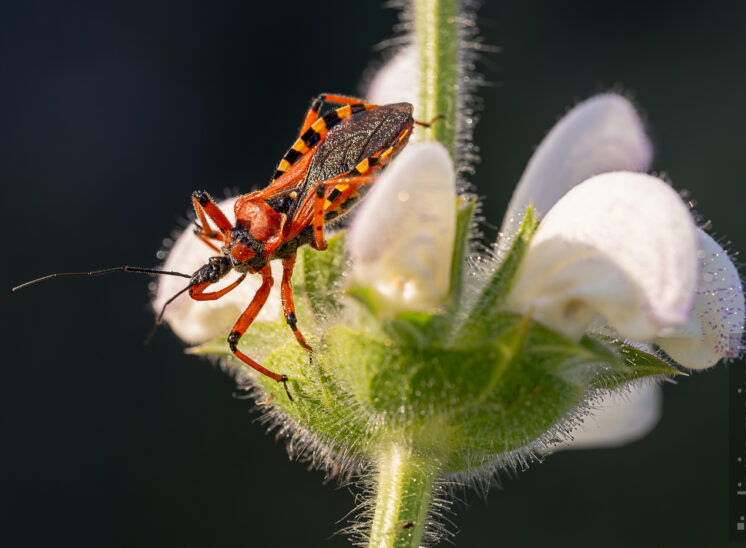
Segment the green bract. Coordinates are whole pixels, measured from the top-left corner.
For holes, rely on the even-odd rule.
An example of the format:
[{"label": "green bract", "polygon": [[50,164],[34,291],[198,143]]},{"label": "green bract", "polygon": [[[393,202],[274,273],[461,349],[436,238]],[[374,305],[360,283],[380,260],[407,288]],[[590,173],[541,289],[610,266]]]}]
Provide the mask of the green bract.
[{"label": "green bract", "polygon": [[[300,327],[312,336],[313,355],[304,351],[281,322],[252,325],[238,347],[273,371],[289,375],[290,401],[279,384],[266,377],[247,372],[273,398],[270,406],[288,421],[287,433],[301,432],[329,452],[365,465],[379,462],[392,447],[415,456],[430,475],[468,473],[480,466],[510,462],[515,455],[541,448],[562,433],[585,404],[604,390],[641,377],[679,374],[671,365],[621,342],[586,336],[577,343],[533,322],[530,316],[511,315],[500,307],[537,224],[529,209],[508,255],[489,275],[478,276],[467,256],[474,203],[461,197],[457,211],[457,235],[453,256],[451,293],[441,307],[430,312],[404,312],[390,318],[380,309],[374,291],[365,287],[345,288],[344,234],[334,235],[323,254],[306,247],[300,250],[293,280]],[[221,356],[239,370],[247,367],[233,357],[224,338],[193,348],[194,352]],[[478,290],[463,291],[466,283],[473,284],[480,279]]]}]

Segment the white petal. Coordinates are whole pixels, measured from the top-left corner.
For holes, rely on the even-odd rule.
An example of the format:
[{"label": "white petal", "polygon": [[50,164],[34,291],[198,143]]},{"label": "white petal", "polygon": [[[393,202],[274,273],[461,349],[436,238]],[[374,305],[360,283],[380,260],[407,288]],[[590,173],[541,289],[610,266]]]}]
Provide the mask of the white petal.
[{"label": "white petal", "polygon": [[618,447],[638,440],[650,433],[660,420],[663,398],[661,387],[650,382],[631,387],[628,393],[613,393],[606,396],[595,405],[595,409],[583,419],[583,424],[571,432],[572,440],[559,445],[559,449],[584,449]]},{"label": "white petal", "polygon": [[540,218],[571,188],[594,175],[612,171],[647,171],[652,157],[652,147],[645,133],[643,125],[633,106],[624,97],[614,94],[603,94],[591,98],[577,105],[556,124],[543,140],[531,158],[513,194],[501,227],[500,251],[507,250],[528,205],[532,204]]},{"label": "white petal", "polygon": [[[237,288],[216,301],[195,301],[186,294],[181,295],[166,308],[164,319],[178,336],[190,344],[199,344],[227,334],[244,309],[249,305],[261,281],[259,275],[249,275]],[[188,227],[180,236],[174,244],[163,266],[164,269],[192,274],[207,262],[208,258],[217,254],[195,236]],[[152,305],[157,314],[165,302],[187,285],[187,279],[161,275],[158,280],[158,287]],[[255,321],[269,321],[279,319],[281,307],[279,289],[280,283],[275,283],[269,298]],[[232,223],[236,222],[232,206],[237,198],[232,198],[220,202],[218,205]],[[228,285],[238,277],[238,273],[232,272],[214,286],[216,290]],[[282,271],[281,265],[276,261],[271,264],[275,279],[281,279]]]},{"label": "white petal", "polygon": [[571,337],[579,337],[599,314],[622,336],[644,341],[652,341],[662,329],[683,324],[687,319],[694,297],[697,278],[696,229],[687,207],[677,193],[663,181],[645,174],[626,172],[614,172],[593,177],[569,191],[550,211],[540,224],[521,265],[508,298],[508,306],[522,313],[530,313],[539,321]]},{"label": "white petal", "polygon": [[656,342],[666,353],[683,366],[694,369],[703,369],[713,365],[723,358],[735,358],[741,353],[743,346],[744,322],[744,296],[740,278],[734,265],[724,250],[704,231],[698,230],[698,255],[700,263],[699,280],[693,309],[687,322],[683,328],[671,330]]},{"label": "white petal", "polygon": [[417,60],[417,48],[413,45],[409,45],[402,48],[388,61],[379,69],[368,86],[367,98],[369,102],[381,105],[402,102],[408,102],[416,106],[418,102],[419,90]]},{"label": "white petal", "polygon": [[437,305],[448,292],[450,277],[450,265],[455,232],[455,202],[456,196],[454,168],[447,151],[438,143],[411,143],[380,177],[360,207],[347,234],[347,245],[353,264],[351,275],[354,283],[375,289],[391,311],[427,309]]}]

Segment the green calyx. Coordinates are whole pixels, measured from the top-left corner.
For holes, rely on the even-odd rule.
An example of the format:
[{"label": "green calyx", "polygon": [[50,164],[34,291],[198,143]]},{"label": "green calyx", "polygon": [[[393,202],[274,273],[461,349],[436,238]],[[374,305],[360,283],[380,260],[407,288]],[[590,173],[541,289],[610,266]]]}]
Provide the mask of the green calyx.
[{"label": "green calyx", "polygon": [[[310,336],[315,353],[304,352],[283,322],[254,324],[240,342],[239,348],[271,370],[288,375],[292,402],[276,382],[257,374],[254,379],[273,397],[272,406],[333,454],[341,454],[365,464],[378,461],[383,447],[400,446],[428,462],[437,463],[437,474],[463,473],[533,447],[554,435],[588,400],[603,391],[642,377],[678,374],[677,370],[655,357],[617,341],[585,337],[579,341],[570,340],[524,317],[500,308],[537,224],[530,209],[508,255],[489,277],[476,278],[466,258],[470,230],[457,229],[450,296],[435,311],[386,314],[370,288],[356,288],[353,297],[345,293],[345,259],[342,233],[330,238],[328,251],[320,253],[305,247],[300,251],[293,281],[300,328]],[[247,367],[233,358],[223,338],[195,348],[191,352],[222,356],[238,369]],[[474,207],[472,200],[459,200],[457,227],[470,227]],[[477,290],[466,285],[479,283]]]}]

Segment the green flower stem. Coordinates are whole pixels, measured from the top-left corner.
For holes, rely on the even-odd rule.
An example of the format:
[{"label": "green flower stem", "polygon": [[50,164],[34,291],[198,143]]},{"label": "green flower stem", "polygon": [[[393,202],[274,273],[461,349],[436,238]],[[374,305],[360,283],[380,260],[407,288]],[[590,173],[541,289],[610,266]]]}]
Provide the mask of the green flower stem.
[{"label": "green flower stem", "polygon": [[[427,140],[436,140],[445,146],[452,158],[456,160],[457,109],[459,105],[459,0],[414,0],[414,24],[420,74],[420,90],[418,118],[427,123],[438,117],[443,118],[424,131],[417,133]],[[379,452],[375,507],[368,546],[379,548],[407,548],[420,546],[427,518],[434,480],[438,472],[437,465],[413,454],[406,446],[396,443],[389,443]]]},{"label": "green flower stem", "polygon": [[389,443],[383,447],[378,460],[378,470],[376,479],[377,489],[374,514],[369,539],[369,546],[377,548],[415,548],[420,546],[427,517],[429,504],[438,467],[415,454],[406,446],[396,443]]},{"label": "green flower stem", "polygon": [[418,118],[427,123],[440,115],[444,119],[433,124],[427,131],[417,132],[426,139],[437,140],[446,147],[455,161],[456,153],[457,109],[459,105],[459,82],[460,74],[459,51],[459,0],[414,0],[414,17],[415,39],[418,49],[418,60],[420,72],[420,90]]}]

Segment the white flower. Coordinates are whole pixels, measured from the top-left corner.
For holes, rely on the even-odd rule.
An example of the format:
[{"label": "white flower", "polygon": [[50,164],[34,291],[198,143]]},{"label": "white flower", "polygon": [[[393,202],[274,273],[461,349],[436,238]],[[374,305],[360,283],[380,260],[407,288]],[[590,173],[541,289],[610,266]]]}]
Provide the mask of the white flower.
[{"label": "white flower", "polygon": [[592,411],[585,419],[581,427],[575,429],[571,434],[572,440],[564,442],[558,449],[584,449],[621,446],[637,440],[645,436],[657,425],[662,411],[663,395],[658,385],[650,382],[635,386],[627,392],[610,394],[594,405]]},{"label": "white flower", "polygon": [[410,144],[380,177],[359,208],[347,236],[347,245],[353,264],[351,275],[353,284],[374,288],[388,311],[431,309],[438,304],[449,291],[451,258],[455,234],[455,205],[456,194],[454,169],[448,153],[443,146],[435,142]]},{"label": "white flower", "polygon": [[[513,197],[504,224],[508,240],[515,225],[512,220],[519,203],[530,201],[541,205],[537,213],[546,212],[528,250],[508,298],[511,308],[527,313],[552,328],[576,339],[601,317],[620,336],[642,342],[655,342],[686,368],[707,368],[723,358],[737,356],[743,331],[744,316],[743,291],[735,268],[725,253],[710,237],[697,228],[683,200],[668,184],[652,176],[628,171],[646,166],[650,155],[647,139],[634,122],[632,107],[619,96],[607,95],[591,99],[571,111],[540,145]],[[570,154],[571,158],[596,158],[580,171],[569,169],[558,151]],[[602,171],[610,165],[613,171],[580,181],[582,176]],[[563,140],[580,137],[574,146]],[[553,190],[547,192],[547,179],[553,181]],[[619,134],[614,136],[615,117]]]},{"label": "white flower", "polygon": [[508,299],[508,307],[523,313],[529,312],[535,319],[572,338],[579,338],[600,314],[623,337],[651,342],[664,329],[678,326],[685,322],[692,307],[697,278],[696,227],[683,201],[670,186],[649,175],[629,172],[613,172],[592,177],[571,190],[552,207],[541,222],[521,265]]},{"label": "white flower", "polygon": [[[529,313],[555,330],[577,337],[587,329],[610,328],[623,337],[656,344],[672,358],[687,368],[700,369],[740,354],[744,328],[744,297],[739,275],[724,250],[695,224],[681,198],[662,180],[636,172],[648,169],[652,149],[632,105],[618,95],[601,95],[578,105],[555,126],[535,152],[512,198],[502,226],[500,254],[508,248],[526,206],[532,202],[539,215],[546,214],[530,246],[508,299],[515,309]],[[606,446],[626,443],[646,434],[657,422],[660,411],[660,388],[647,385],[624,396],[609,396],[574,434],[578,442],[574,447]]]},{"label": "white flower", "polygon": [[415,118],[417,114],[417,105],[419,93],[418,60],[418,52],[416,46],[412,44],[399,49],[376,73],[374,77],[369,83],[367,91],[367,99],[374,104],[387,104],[401,102],[408,102],[414,105]]},{"label": "white flower", "polygon": [[736,358],[742,351],[742,337],[744,329],[744,302],[741,281],[736,268],[724,250],[708,235],[703,230],[698,230],[698,243],[697,256],[699,260],[699,275],[694,305],[686,322],[673,329],[662,332],[655,341],[666,353],[683,366],[696,369],[712,366],[722,358]]},{"label": "white flower", "polygon": [[546,214],[553,205],[574,186],[596,174],[620,170],[645,172],[649,168],[652,157],[652,147],[645,133],[644,128],[633,106],[624,98],[615,94],[603,94],[588,99],[571,110],[553,127],[538,147],[529,162],[513,194],[502,223],[499,244],[501,250],[507,249],[527,207],[531,204],[539,216]]},{"label": "white flower", "polygon": [[[744,327],[744,298],[739,275],[724,250],[695,224],[686,204],[666,182],[644,173],[650,166],[653,150],[635,109],[623,96],[603,93],[576,106],[550,131],[530,160],[507,209],[497,247],[498,259],[509,250],[526,208],[531,204],[541,221],[508,298],[509,307],[576,339],[588,330],[620,336],[637,345],[653,342],[684,367],[701,370],[740,353]],[[633,385],[628,395],[613,395],[596,404],[596,408],[575,433],[577,447],[604,446],[626,443],[646,434],[659,420],[662,393],[657,385]],[[405,94],[406,87],[390,83],[417,82],[411,51],[404,49],[374,79],[370,88],[376,99],[413,100],[416,94]],[[399,183],[387,180],[392,189],[408,180],[401,171]],[[410,231],[398,245],[407,250],[407,238],[417,237]],[[390,276],[395,276],[394,259],[389,258]]]}]

